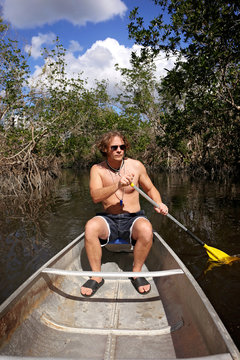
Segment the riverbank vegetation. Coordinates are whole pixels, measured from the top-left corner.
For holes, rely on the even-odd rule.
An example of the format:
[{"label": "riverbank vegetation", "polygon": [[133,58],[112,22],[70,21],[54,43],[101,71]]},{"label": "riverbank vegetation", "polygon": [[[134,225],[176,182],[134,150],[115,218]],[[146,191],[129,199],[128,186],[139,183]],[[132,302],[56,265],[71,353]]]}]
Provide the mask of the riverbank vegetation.
[{"label": "riverbank vegetation", "polygon": [[[87,167],[100,160],[100,156],[93,146],[101,133],[113,129],[119,129],[127,134],[132,146],[129,156],[134,156],[153,169],[172,171],[186,170],[197,176],[208,176],[217,179],[239,175],[240,149],[239,145],[240,125],[240,72],[239,49],[240,27],[239,2],[219,0],[214,2],[186,0],[182,1],[154,0],[158,16],[145,26],[144,18],[140,16],[141,9],[134,9],[131,13],[129,27],[129,36],[142,46],[141,54],[132,53],[131,69],[122,69],[116,63],[116,67],[121,73],[122,79],[117,96],[109,96],[107,81],[100,82],[96,81],[95,87],[90,88],[80,72],[69,78],[64,48],[60,40],[56,39],[53,50],[43,49],[45,64],[37,78],[32,79],[28,65],[28,58],[17,42],[9,37],[9,25],[0,20],[0,164],[1,194],[6,195],[18,195],[24,193],[42,193],[58,175],[60,167]],[[168,57],[174,56],[176,60],[174,66],[164,78],[156,78],[155,60],[164,52]],[[163,10],[168,11],[171,20],[167,24],[163,19]]]}]

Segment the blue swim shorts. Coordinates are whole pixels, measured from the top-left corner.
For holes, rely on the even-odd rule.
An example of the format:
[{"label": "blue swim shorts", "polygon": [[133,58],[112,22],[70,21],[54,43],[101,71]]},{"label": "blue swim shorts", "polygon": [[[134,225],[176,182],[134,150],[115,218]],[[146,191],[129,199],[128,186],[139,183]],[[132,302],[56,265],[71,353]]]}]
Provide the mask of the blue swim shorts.
[{"label": "blue swim shorts", "polygon": [[117,239],[122,239],[127,241],[127,243],[134,245],[133,242],[132,236],[131,238],[133,226],[136,220],[140,218],[144,218],[148,220],[145,214],[144,210],[140,210],[139,212],[133,213],[112,214],[104,213],[97,213],[96,216],[99,217],[103,218],[107,225],[109,231],[109,235],[107,239],[105,240],[100,238],[101,246],[105,246],[106,245],[110,242]]}]

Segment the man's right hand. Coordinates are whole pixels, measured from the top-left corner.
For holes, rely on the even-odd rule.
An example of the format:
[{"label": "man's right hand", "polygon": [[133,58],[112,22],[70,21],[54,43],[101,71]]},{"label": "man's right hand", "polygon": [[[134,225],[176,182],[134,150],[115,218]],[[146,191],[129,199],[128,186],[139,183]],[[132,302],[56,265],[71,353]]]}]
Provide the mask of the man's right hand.
[{"label": "man's right hand", "polygon": [[122,188],[123,187],[128,186],[132,183],[134,176],[134,174],[128,174],[121,176],[121,177],[118,184],[118,188]]}]

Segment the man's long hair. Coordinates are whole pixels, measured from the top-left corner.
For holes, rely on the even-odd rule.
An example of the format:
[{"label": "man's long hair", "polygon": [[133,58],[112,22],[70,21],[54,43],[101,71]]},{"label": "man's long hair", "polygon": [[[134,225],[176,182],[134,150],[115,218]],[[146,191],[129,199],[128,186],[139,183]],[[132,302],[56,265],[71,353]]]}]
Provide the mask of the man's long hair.
[{"label": "man's long hair", "polygon": [[118,131],[110,131],[104,134],[103,134],[99,141],[98,140],[97,146],[103,156],[105,157],[107,156],[107,152],[106,151],[110,141],[113,137],[120,137],[123,141],[126,147],[126,149],[127,151],[130,147],[130,145],[125,135]]}]

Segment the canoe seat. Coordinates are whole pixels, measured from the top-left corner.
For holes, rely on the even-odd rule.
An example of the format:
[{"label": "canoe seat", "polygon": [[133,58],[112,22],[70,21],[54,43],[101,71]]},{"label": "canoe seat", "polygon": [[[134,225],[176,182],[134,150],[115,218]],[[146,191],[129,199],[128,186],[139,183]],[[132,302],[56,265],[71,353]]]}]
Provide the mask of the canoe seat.
[{"label": "canoe seat", "polygon": [[117,244],[115,245],[122,244],[128,244],[130,243],[126,240],[119,238],[117,238],[117,239],[109,241],[108,244]]},{"label": "canoe seat", "polygon": [[[121,238],[117,238],[117,239],[112,240],[107,243],[101,243],[107,251],[118,253],[118,252],[122,252],[129,253],[133,252],[134,247],[135,243],[131,244],[128,241]],[[104,246],[105,245],[107,246]]]}]

